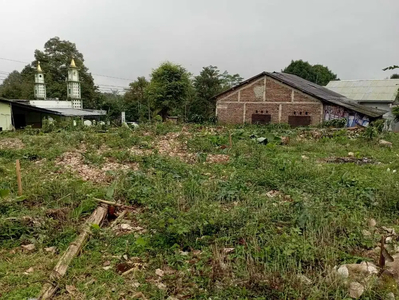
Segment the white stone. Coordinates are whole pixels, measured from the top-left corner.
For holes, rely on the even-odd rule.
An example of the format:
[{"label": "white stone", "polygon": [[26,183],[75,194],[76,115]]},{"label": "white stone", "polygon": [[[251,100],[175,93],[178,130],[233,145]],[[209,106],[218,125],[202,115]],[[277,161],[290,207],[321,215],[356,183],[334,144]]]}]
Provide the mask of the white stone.
[{"label": "white stone", "polygon": [[364,292],[365,289],[364,286],[357,282],[351,282],[349,288],[349,293],[351,298],[356,299],[360,298]]},{"label": "white stone", "polygon": [[340,277],[344,278],[348,278],[349,276],[349,271],[347,267],[345,266],[347,265],[343,265],[338,268],[337,273]]},{"label": "white stone", "polygon": [[375,227],[377,224],[376,220],[372,218],[370,219],[369,219],[368,223],[369,227]]},{"label": "white stone", "polygon": [[299,274],[297,276],[298,280],[299,279],[302,284],[306,285],[310,285],[312,284],[312,280],[311,280],[307,277],[305,275]]}]

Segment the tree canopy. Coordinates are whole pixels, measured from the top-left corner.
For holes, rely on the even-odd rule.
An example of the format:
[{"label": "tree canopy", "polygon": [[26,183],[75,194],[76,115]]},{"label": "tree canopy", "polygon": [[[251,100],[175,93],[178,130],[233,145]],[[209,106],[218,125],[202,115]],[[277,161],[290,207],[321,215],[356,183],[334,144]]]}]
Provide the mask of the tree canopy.
[{"label": "tree canopy", "polygon": [[150,84],[147,89],[147,96],[156,113],[160,115],[164,121],[170,113],[177,114],[181,114],[188,96],[190,88],[190,76],[186,69],[179,65],[168,62],[166,62],[152,72]]},{"label": "tree canopy", "polygon": [[399,74],[394,74],[392,75],[391,75],[390,79],[399,79]]},{"label": "tree canopy", "polygon": [[[79,70],[80,79],[81,83],[82,99],[84,103],[84,107],[92,108],[97,106],[99,94],[95,86],[92,75],[88,72],[88,68],[84,64],[84,59],[83,54],[79,52],[75,44],[69,41],[62,40],[58,37],[54,37],[47,41],[44,46],[44,50],[35,50],[34,55],[35,60],[30,64],[24,67],[18,79],[15,72],[12,72],[5,81],[10,86],[11,81],[13,88],[13,98],[26,99],[34,99],[34,94],[33,90],[34,84],[34,73],[39,60],[44,73],[48,98],[57,98],[67,100],[67,88],[66,83],[68,67],[73,57]],[[0,95],[10,98],[10,89],[4,86],[4,82],[0,89]]]},{"label": "tree canopy", "polygon": [[301,60],[297,60],[295,61],[291,61],[290,65],[285,68],[282,72],[296,75],[302,78],[315,83],[323,86],[327,85],[330,81],[334,80],[338,80],[337,75],[332,72],[328,67],[318,64],[312,65],[308,62]]}]

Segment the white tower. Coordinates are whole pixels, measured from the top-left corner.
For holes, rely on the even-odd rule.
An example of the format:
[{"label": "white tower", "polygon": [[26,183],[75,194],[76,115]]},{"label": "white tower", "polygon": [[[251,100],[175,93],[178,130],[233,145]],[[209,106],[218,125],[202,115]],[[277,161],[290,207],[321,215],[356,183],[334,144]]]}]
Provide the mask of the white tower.
[{"label": "white tower", "polygon": [[73,108],[78,109],[82,109],[83,107],[82,101],[81,98],[81,91],[79,77],[78,70],[75,63],[74,59],[72,58],[70,66],[68,70],[67,89],[67,96],[72,102],[72,104]]},{"label": "white tower", "polygon": [[43,72],[40,65],[40,61],[38,61],[37,68],[35,75],[35,82],[34,93],[35,99],[40,100],[45,100],[46,98],[46,87],[45,85]]}]

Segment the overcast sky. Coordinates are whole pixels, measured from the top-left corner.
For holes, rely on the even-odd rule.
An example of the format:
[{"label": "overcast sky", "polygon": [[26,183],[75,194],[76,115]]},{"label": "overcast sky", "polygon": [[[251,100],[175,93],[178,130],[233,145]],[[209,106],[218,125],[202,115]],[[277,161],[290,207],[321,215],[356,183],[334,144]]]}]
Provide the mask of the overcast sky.
[{"label": "overcast sky", "polygon": [[[288,65],[291,60],[301,59],[327,66],[342,79],[383,79],[394,72],[383,72],[381,68],[394,64],[399,64],[399,0],[198,0],[50,0],[0,0],[1,21],[0,32],[0,57],[31,62],[35,49],[42,49],[45,42],[50,38],[56,36],[75,43],[84,56],[86,65],[92,73],[134,79],[139,76],[148,76],[152,70],[166,60],[180,64],[196,75],[204,66],[215,65],[231,73],[238,73],[246,79],[263,71],[279,71]],[[21,70],[25,65],[0,59],[0,71]],[[110,84],[126,86],[129,82],[94,75],[96,84]]]}]

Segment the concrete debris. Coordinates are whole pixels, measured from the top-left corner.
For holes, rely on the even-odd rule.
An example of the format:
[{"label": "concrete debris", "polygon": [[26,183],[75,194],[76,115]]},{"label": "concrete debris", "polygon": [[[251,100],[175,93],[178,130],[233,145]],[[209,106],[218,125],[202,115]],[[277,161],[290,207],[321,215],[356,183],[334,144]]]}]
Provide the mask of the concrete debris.
[{"label": "concrete debris", "polygon": [[364,286],[357,282],[353,282],[351,283],[350,284],[349,289],[348,291],[351,298],[356,299],[360,298],[363,294],[365,289]]},{"label": "concrete debris", "polygon": [[355,157],[355,154],[353,152],[349,152],[348,155],[348,157]]},{"label": "concrete debris", "polygon": [[0,150],[6,149],[15,150],[19,150],[24,148],[25,146],[23,142],[20,139],[16,138],[6,138],[0,140]]},{"label": "concrete debris", "polygon": [[135,281],[130,285],[134,288],[136,288],[140,287],[140,283],[138,281]]},{"label": "concrete debris", "polygon": [[303,155],[300,157],[304,160],[309,160],[309,157],[308,157],[304,155]]},{"label": "concrete debris", "polygon": [[103,267],[104,271],[105,269],[106,271],[111,269],[113,267],[111,266],[107,266]]},{"label": "concrete debris", "polygon": [[389,293],[385,296],[385,300],[395,300],[395,296],[394,293],[391,292]]},{"label": "concrete debris", "polygon": [[379,143],[379,145],[386,147],[392,148],[393,144],[392,143],[385,140],[380,140]]},{"label": "concrete debris", "polygon": [[76,293],[77,291],[76,287],[72,285],[66,285],[66,291],[70,294],[72,295]]},{"label": "concrete debris", "polygon": [[121,230],[132,231],[133,229],[133,227],[131,225],[127,224],[121,224],[120,227]]},{"label": "concrete debris", "polygon": [[272,190],[266,193],[266,195],[267,197],[272,198],[276,197],[277,196],[281,195],[280,191],[276,190]]},{"label": "concrete debris", "polygon": [[166,290],[167,288],[168,287],[164,284],[160,282],[156,282],[155,285],[161,290]]}]

